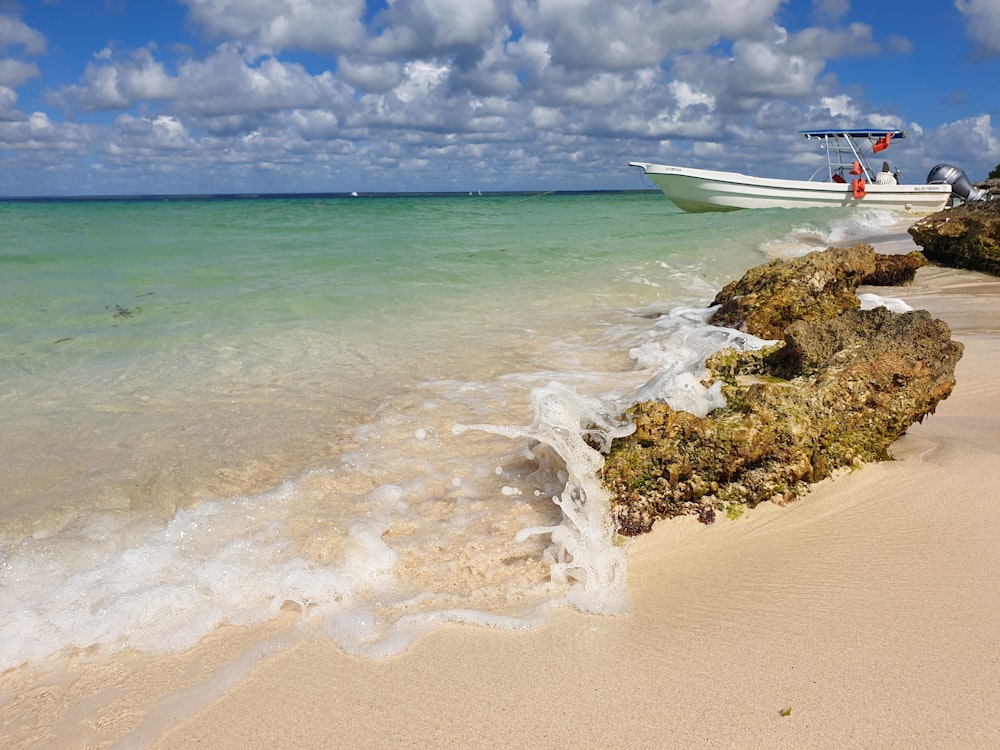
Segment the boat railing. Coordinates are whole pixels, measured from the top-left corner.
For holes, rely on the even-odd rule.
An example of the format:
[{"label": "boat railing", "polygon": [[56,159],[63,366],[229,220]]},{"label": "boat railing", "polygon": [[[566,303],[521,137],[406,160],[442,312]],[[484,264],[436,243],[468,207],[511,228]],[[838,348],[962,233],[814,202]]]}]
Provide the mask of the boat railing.
[{"label": "boat railing", "polygon": [[[845,180],[849,180],[848,174],[857,176],[859,169],[863,177],[870,183],[875,181],[875,175],[864,154],[853,137],[849,135],[831,134],[825,134],[821,136],[813,136],[821,139],[820,148],[826,151],[828,179],[836,180],[835,174]],[[819,167],[810,179],[814,178],[824,167]]]},{"label": "boat railing", "polygon": [[[906,131],[896,130],[855,130],[851,131],[819,130],[817,131],[800,131],[807,139],[819,141],[820,148],[827,153],[827,164],[817,168],[808,179],[813,180],[825,169],[829,180],[840,182],[848,182],[862,177],[867,183],[878,183],[880,176],[890,179],[888,175],[877,174],[870,165],[859,141],[870,143],[872,155],[888,148],[892,139],[906,138]],[[898,172],[892,174],[892,181],[898,180]],[[887,163],[883,163],[883,172],[887,172]]]}]

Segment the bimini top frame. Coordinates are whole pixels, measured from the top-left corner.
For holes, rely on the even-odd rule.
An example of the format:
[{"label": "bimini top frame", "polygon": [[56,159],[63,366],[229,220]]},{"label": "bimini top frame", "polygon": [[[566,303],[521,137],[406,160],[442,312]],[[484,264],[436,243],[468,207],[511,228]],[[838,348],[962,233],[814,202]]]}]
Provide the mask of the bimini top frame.
[{"label": "bimini top frame", "polygon": [[[828,162],[826,166],[828,179],[838,182],[846,182],[848,175],[862,174],[868,182],[876,182],[876,174],[870,166],[859,142],[866,141],[871,144],[870,151],[873,155],[888,148],[892,139],[903,139],[907,137],[906,130],[883,130],[871,129],[842,131],[834,130],[807,130],[798,132],[808,139],[820,141],[820,148],[826,151]],[[808,179],[813,180],[824,169],[821,165]]]}]

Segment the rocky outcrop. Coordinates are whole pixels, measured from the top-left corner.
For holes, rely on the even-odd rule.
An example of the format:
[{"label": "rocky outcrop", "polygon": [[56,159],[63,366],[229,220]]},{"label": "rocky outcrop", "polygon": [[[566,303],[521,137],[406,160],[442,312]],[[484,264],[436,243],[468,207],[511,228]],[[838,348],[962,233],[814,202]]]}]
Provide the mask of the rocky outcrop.
[{"label": "rocky outcrop", "polygon": [[647,531],[658,518],[691,513],[709,523],[718,511],[732,512],[765,500],[791,501],[814,483],[839,469],[885,458],[889,445],[951,393],[962,344],[952,341],[948,327],[923,311],[894,314],[883,308],[860,311],[853,290],[875,270],[874,250],[864,246],[822,252],[791,261],[773,261],[751,270],[738,283],[727,286],[716,300],[723,306],[715,316],[758,336],[769,337],[781,326],[781,343],[760,352],[740,353],[727,349],[709,359],[710,380],[723,380],[727,405],[705,417],[674,411],[664,403],[648,402],[635,405],[629,415],[638,428],[632,435],[615,441],[605,463],[604,479],[621,533],[632,536]]},{"label": "rocky outcrop", "polygon": [[910,227],[909,231],[915,242],[923,248],[924,254],[931,262],[942,265],[1000,275],[1000,199],[965,204],[921,218]]},{"label": "rocky outcrop", "polygon": [[778,339],[788,325],[797,320],[822,320],[832,318],[845,310],[859,307],[859,301],[855,293],[856,288],[876,270],[874,249],[869,245],[857,245],[852,247],[831,249],[788,260],[776,259],[751,269],[739,280],[726,285],[717,295],[712,304],[720,306],[709,321],[716,325],[737,328],[766,339]]},{"label": "rocky outcrop", "polygon": [[928,259],[919,251],[913,251],[904,255],[896,254],[892,255],[880,254],[875,254],[875,272],[864,279],[862,283],[867,285],[882,286],[900,286],[912,282],[918,268],[929,265]]}]

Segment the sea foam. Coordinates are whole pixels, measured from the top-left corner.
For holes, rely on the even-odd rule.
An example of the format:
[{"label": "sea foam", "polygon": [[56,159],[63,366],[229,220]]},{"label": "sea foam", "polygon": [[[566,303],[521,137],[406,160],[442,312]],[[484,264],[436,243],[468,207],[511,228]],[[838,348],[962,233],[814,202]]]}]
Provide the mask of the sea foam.
[{"label": "sea foam", "polygon": [[[252,627],[288,610],[298,612],[303,629],[324,631],[347,652],[379,658],[400,652],[423,633],[448,621],[519,630],[542,625],[549,607],[566,605],[608,615],[627,611],[625,546],[616,536],[607,493],[598,479],[610,443],[633,429],[621,416],[633,402],[654,399],[699,415],[723,405],[720,385],[705,384],[705,358],[722,347],[755,348],[766,343],[737,331],[709,325],[706,307],[626,309],[601,335],[536,344],[531,336],[520,336],[530,357],[510,354],[511,371],[471,381],[431,379],[392,395],[335,452],[324,468],[300,474],[269,491],[183,504],[166,520],[115,509],[86,511],[0,544],[0,606],[13,615],[0,622],[0,669],[47,659],[68,649],[81,651],[135,648],[155,653],[185,650],[223,623]],[[694,301],[712,294],[697,265],[675,270],[655,262],[647,268],[668,299]],[[649,287],[625,272],[619,282]]]},{"label": "sea foam", "polygon": [[[620,416],[636,401],[653,399],[699,415],[725,404],[719,384],[704,386],[706,356],[726,346],[752,350],[769,343],[740,332],[707,324],[709,308],[679,307],[661,314],[638,310],[612,337],[614,348],[627,350],[632,366],[624,372],[525,373],[477,383],[438,381],[425,384],[408,403],[393,402],[355,433],[356,447],[341,454],[339,465],[305,474],[265,493],[212,500],[180,509],[165,523],[96,511],[80,515],[68,526],[4,543],[0,584],[0,606],[15,615],[0,622],[0,669],[41,661],[65,649],[137,649],[154,652],[185,650],[223,623],[248,626],[266,621],[288,607],[300,612],[302,627],[322,629],[347,652],[376,658],[397,654],[423,633],[448,621],[517,629],[539,627],[551,606],[571,606],[590,613],[613,614],[627,611],[625,546],[617,536],[600,473],[610,443],[635,429]],[[461,416],[517,412],[516,390],[522,389],[533,420],[522,426],[462,420]],[[494,436],[484,442],[475,433]]]},{"label": "sea foam", "polygon": [[837,212],[832,220],[825,209],[814,221],[800,219],[784,234],[762,243],[762,248],[768,255],[778,257],[791,257],[805,254],[832,246],[844,246],[860,243],[878,243],[897,240],[901,236],[907,238],[906,229],[914,220],[913,216],[886,209],[859,208],[846,212]]}]

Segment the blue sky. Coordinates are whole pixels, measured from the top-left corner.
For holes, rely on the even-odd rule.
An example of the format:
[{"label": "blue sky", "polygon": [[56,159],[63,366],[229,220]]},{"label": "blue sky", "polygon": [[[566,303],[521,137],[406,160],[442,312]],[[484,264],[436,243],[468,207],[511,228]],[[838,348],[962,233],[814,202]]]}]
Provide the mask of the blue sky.
[{"label": "blue sky", "polygon": [[821,158],[796,130],[832,127],[907,128],[910,137],[887,154],[908,181],[922,181],[934,163],[950,162],[980,180],[1000,161],[1000,0],[913,0],[885,3],[845,0],[326,0],[0,0],[0,196],[346,191],[618,189],[643,187],[641,174],[624,166],[630,160],[737,170],[765,176],[807,177]]}]

